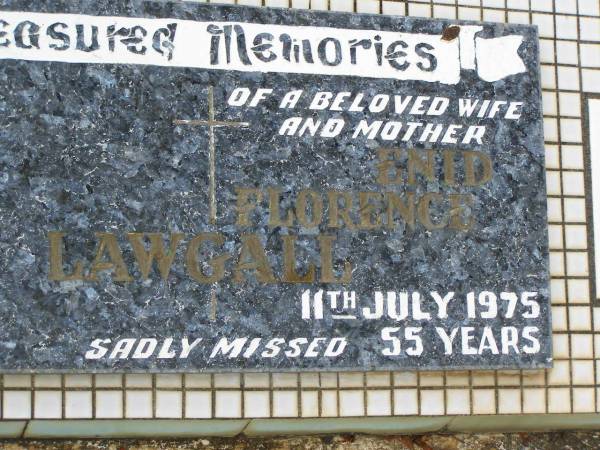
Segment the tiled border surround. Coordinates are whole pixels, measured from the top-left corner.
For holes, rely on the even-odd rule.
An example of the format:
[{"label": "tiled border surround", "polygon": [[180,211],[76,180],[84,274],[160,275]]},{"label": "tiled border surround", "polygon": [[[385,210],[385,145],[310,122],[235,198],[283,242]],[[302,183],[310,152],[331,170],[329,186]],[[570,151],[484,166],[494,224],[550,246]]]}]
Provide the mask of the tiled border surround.
[{"label": "tiled border surround", "polygon": [[[540,33],[552,283],[551,287],[555,368],[543,371],[402,372],[277,374],[59,375],[5,375],[1,377],[1,417],[15,422],[0,422],[0,435],[22,434],[27,420],[32,419],[25,435],[55,437],[59,435],[96,436],[144,433],[148,435],[235,434],[243,430],[246,434],[293,431],[419,431],[487,429],[510,429],[559,428],[600,427],[600,416],[591,413],[600,412],[600,307],[589,276],[593,267],[592,239],[587,237],[591,222],[589,189],[591,173],[585,170],[589,157],[584,146],[589,130],[583,125],[600,126],[600,119],[588,120],[585,98],[600,95],[600,0],[425,0],[419,1],[337,0],[237,0],[238,4],[323,9],[471,20],[537,24]],[[82,419],[104,419],[102,425]],[[307,417],[306,421],[282,420]],[[156,419],[133,421],[114,419]]]}]

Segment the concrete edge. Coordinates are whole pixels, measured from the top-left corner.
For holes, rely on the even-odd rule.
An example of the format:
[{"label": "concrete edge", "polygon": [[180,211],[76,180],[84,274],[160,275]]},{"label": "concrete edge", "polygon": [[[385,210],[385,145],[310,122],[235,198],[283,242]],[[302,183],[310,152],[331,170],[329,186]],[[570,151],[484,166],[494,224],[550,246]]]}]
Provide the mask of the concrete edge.
[{"label": "concrete edge", "polygon": [[442,416],[324,418],[256,419],[109,419],[83,420],[79,419],[51,420],[36,419],[27,421],[0,421],[0,438],[12,439],[21,437],[31,439],[86,438],[187,438],[207,436],[218,437],[230,437],[242,434],[249,437],[283,435],[337,434],[344,433],[385,434],[460,433],[501,432],[527,432],[565,430],[585,430],[600,429],[600,414],[594,413],[584,414],[540,414],[518,415]]},{"label": "concrete edge", "polygon": [[21,437],[24,431],[28,421],[22,420],[16,420],[14,421],[0,421],[0,438],[12,439]]},{"label": "concrete edge", "polygon": [[328,434],[351,433],[380,434],[413,434],[440,431],[450,423],[451,417],[379,417],[375,418],[365,417],[339,418],[295,419],[253,419],[243,432],[248,436],[258,436],[292,434]]},{"label": "concrete edge", "polygon": [[562,430],[587,430],[600,429],[600,414],[594,413],[577,413],[575,414],[544,414],[504,415],[482,416],[462,416],[452,418],[446,430],[452,432],[476,433],[489,431],[498,432],[528,432]]},{"label": "concrete edge", "polygon": [[153,419],[97,420],[33,420],[29,421],[22,435],[23,438],[51,439],[62,438],[165,438],[169,437],[188,438],[202,436],[229,437],[241,434],[250,421],[245,419],[203,420]]}]

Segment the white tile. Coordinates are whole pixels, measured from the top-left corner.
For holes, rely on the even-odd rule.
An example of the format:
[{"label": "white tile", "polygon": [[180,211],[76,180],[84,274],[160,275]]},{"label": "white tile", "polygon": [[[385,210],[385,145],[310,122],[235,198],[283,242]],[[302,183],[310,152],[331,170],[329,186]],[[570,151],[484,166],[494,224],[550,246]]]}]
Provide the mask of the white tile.
[{"label": "white tile", "polygon": [[205,391],[186,391],[185,418],[211,418],[212,414],[211,411],[212,405],[211,392]]},{"label": "white tile", "polygon": [[495,379],[494,372],[488,371],[472,371],[472,382],[473,386],[495,386]]},{"label": "white tile", "polygon": [[180,389],[182,386],[182,374],[156,374],[156,387],[161,388],[171,388]]},{"label": "white tile", "polygon": [[334,388],[338,386],[337,375],[336,373],[326,372],[325,373],[321,373],[319,374],[320,378],[320,386],[326,388]]},{"label": "white tile", "polygon": [[579,22],[580,28],[580,39],[587,41],[600,41],[600,18],[589,18],[581,17]]},{"label": "white tile", "polygon": [[242,416],[241,397],[241,391],[217,391],[215,394],[215,417],[220,418],[238,418]]},{"label": "white tile", "polygon": [[529,17],[529,13],[525,12],[517,11],[509,11],[508,14],[508,23],[517,24],[529,24],[530,22]]},{"label": "white tile", "polygon": [[245,373],[244,376],[244,386],[252,388],[267,388],[270,386],[269,373]]},{"label": "white tile", "polygon": [[92,401],[92,391],[66,391],[65,396],[65,418],[91,418],[93,406]]},{"label": "white tile", "polygon": [[553,10],[553,0],[530,0],[531,5],[531,9],[535,11],[539,11],[552,12]]},{"label": "white tile", "polygon": [[382,3],[382,10],[383,14],[396,15],[406,15],[406,4],[395,1],[384,0]]},{"label": "white tile", "polygon": [[579,47],[581,62],[582,67],[600,68],[600,44],[596,44],[580,43]]},{"label": "white tile", "polygon": [[394,391],[394,415],[418,415],[418,393],[417,389],[398,389]]},{"label": "white tile", "polygon": [[47,419],[57,419],[62,417],[62,391],[49,391],[39,390],[34,392],[34,418]]},{"label": "white tile", "polygon": [[421,372],[420,375],[420,385],[423,386],[432,387],[439,386],[443,386],[444,381],[444,377],[443,373],[439,372]]},{"label": "white tile", "polygon": [[317,10],[328,10],[328,0],[310,0],[310,9]]},{"label": "white tile", "polygon": [[577,0],[555,0],[555,11],[558,13],[577,14]]},{"label": "white tile", "polygon": [[543,89],[556,89],[556,74],[553,66],[545,65],[540,66],[541,77],[541,81]]},{"label": "white tile", "polygon": [[107,387],[122,387],[123,379],[123,375],[119,374],[95,374],[95,384],[96,388]]},{"label": "white tile", "polygon": [[452,19],[456,19],[456,9],[454,6],[440,5],[434,5],[433,12],[433,17],[437,18]]},{"label": "white tile", "polygon": [[31,387],[32,383],[32,377],[29,375],[16,375],[5,374],[3,377],[3,387],[10,387],[14,388],[19,387],[27,387],[25,388]]},{"label": "white tile", "polygon": [[144,388],[148,388],[152,387],[152,375],[146,374],[127,374],[125,378],[125,383],[127,387]]},{"label": "white tile", "polygon": [[550,272],[552,276],[560,276],[564,275],[564,258],[562,252],[551,251],[549,257]]},{"label": "white tile", "polygon": [[481,10],[478,8],[458,8],[458,18],[462,20],[481,20]]},{"label": "white tile", "polygon": [[555,386],[566,385],[570,385],[570,366],[569,361],[555,361],[553,367],[548,370],[548,385]]},{"label": "white tile", "polygon": [[581,103],[580,99],[579,94],[571,92],[561,92],[559,95],[560,111],[561,116],[581,117]]},{"label": "white tile", "polygon": [[95,411],[96,418],[106,419],[107,418],[122,418],[123,414],[123,393],[120,391],[116,391],[96,390]]},{"label": "white tile", "polygon": [[557,222],[558,221],[562,221],[562,209],[561,200],[557,198],[548,198],[547,202],[548,208],[548,220]]},{"label": "white tile", "polygon": [[156,418],[182,418],[182,391],[165,391],[161,390],[155,392],[156,402]]},{"label": "white tile", "polygon": [[291,0],[292,2],[292,8],[303,9],[309,9],[310,7],[310,0]]},{"label": "white tile", "polygon": [[301,373],[300,376],[300,383],[302,387],[319,387],[320,385],[320,381],[319,374],[317,373]]},{"label": "white tile", "polygon": [[565,241],[567,249],[587,249],[587,227],[584,225],[565,225]]},{"label": "white tile", "polygon": [[578,46],[576,41],[572,41],[556,40],[556,53],[557,63],[562,64],[569,64],[576,65],[579,63],[578,58]]},{"label": "white tile", "polygon": [[586,218],[586,207],[584,198],[564,198],[564,211],[565,221],[570,222],[585,222]]},{"label": "white tile", "polygon": [[555,16],[556,26],[556,35],[557,39],[577,39],[578,34],[577,31],[577,19],[575,16],[557,15]]},{"label": "white tile", "polygon": [[323,417],[334,417],[338,415],[337,404],[337,392],[333,390],[325,390],[321,392],[321,408]]},{"label": "white tile", "polygon": [[547,141],[558,141],[558,122],[556,118],[552,118],[544,117],[543,120],[544,136]]},{"label": "white tile", "polygon": [[298,386],[298,374],[294,373],[274,373],[272,376],[273,387],[292,387],[294,388]]},{"label": "white tile", "polygon": [[573,388],[573,413],[587,413],[595,411],[595,407],[594,388]]},{"label": "white tile", "polygon": [[[379,2],[376,0],[362,0],[357,3],[357,12],[361,13],[365,13],[376,14],[379,12]],[[384,14],[394,14],[390,13],[384,12]]]},{"label": "white tile", "polygon": [[528,414],[541,414],[546,412],[546,391],[542,388],[528,388],[523,390],[523,413]]},{"label": "white tile", "polygon": [[500,386],[520,386],[520,372],[516,371],[498,371],[497,376],[497,384]]},{"label": "white tile", "polygon": [[566,308],[562,307],[554,306],[552,308],[552,330],[556,332],[557,331],[567,331],[567,321]]},{"label": "white tile", "polygon": [[567,252],[567,275],[574,276],[588,276],[588,265],[587,254],[584,252]]},{"label": "white tile", "polygon": [[125,415],[126,413],[126,418],[152,418],[152,391],[134,391],[128,390],[125,395],[126,407]]},{"label": "white tile", "polygon": [[582,360],[580,361],[572,361],[572,383],[575,385],[594,385],[594,360]]},{"label": "white tile", "polygon": [[590,300],[589,292],[589,281],[586,279],[572,279],[568,281],[568,285],[569,303],[583,303],[588,304]]},{"label": "white tile", "polygon": [[318,391],[301,391],[301,401],[302,417],[319,417],[319,410]]},{"label": "white tile", "polygon": [[570,394],[568,388],[549,388],[548,391],[548,413],[571,413],[570,402]]},{"label": "white tile", "polygon": [[495,414],[495,407],[496,403],[495,392],[493,389],[475,389],[472,391],[473,405],[473,414]]},{"label": "white tile", "polygon": [[588,15],[595,16],[600,15],[600,2],[593,0],[579,0],[578,4],[578,8],[579,14],[584,15]]},{"label": "white tile", "polygon": [[578,69],[574,67],[559,66],[557,67],[558,79],[558,85],[559,89],[564,90],[579,90],[579,76]]},{"label": "white tile", "polygon": [[505,8],[506,6],[506,1],[504,0],[482,0],[482,6],[487,7],[501,8]]},{"label": "white tile", "polygon": [[577,145],[563,145],[561,149],[562,159],[562,167],[565,169],[574,169],[583,170],[584,166],[583,155],[583,150],[581,146]]},{"label": "white tile", "polygon": [[541,388],[527,388],[523,390],[523,413],[545,413],[546,408],[545,389]]},{"label": "white tile", "polygon": [[391,391],[387,390],[367,390],[367,415],[372,416],[388,416],[392,414],[391,405]]},{"label": "white tile", "polygon": [[277,7],[286,8],[290,6],[290,4],[289,0],[265,0],[265,6],[272,7]]},{"label": "white tile", "polygon": [[70,388],[92,388],[92,375],[86,374],[77,374],[75,375],[65,375],[65,387]]},{"label": "white tile", "polygon": [[420,397],[421,415],[444,415],[444,390],[420,390]]},{"label": "white tile", "polygon": [[41,375],[35,375],[33,380],[35,388],[61,388],[62,384],[62,376],[55,374],[45,374]]},{"label": "white tile", "polygon": [[451,415],[461,415],[470,414],[470,398],[469,391],[465,389],[449,389],[446,391],[447,403],[447,409],[446,414]]},{"label": "white tile", "polygon": [[333,11],[341,11],[350,12],[354,11],[354,0],[330,0],[330,9]]},{"label": "white tile", "polygon": [[298,417],[298,396],[297,391],[275,391],[272,393],[273,397],[273,417]]},{"label": "white tile", "polygon": [[571,334],[571,358],[591,359],[594,357],[593,344],[593,336],[590,334]]},{"label": "white tile", "polygon": [[[483,21],[503,23],[506,22],[506,15],[505,11],[501,10],[483,9]],[[469,20],[480,20],[479,15],[479,10],[472,8],[463,8],[466,10],[470,11],[472,15],[477,15],[477,18],[473,17]],[[465,14],[460,14],[460,19],[468,19],[462,16]]]},{"label": "white tile", "polygon": [[563,180],[563,191],[564,195],[573,196],[583,196],[585,193],[585,185],[584,181],[583,172],[563,172],[562,176]]},{"label": "white tile", "polygon": [[391,386],[391,374],[388,372],[366,372],[366,387],[376,387]]},{"label": "white tile", "polygon": [[498,389],[498,414],[521,414],[521,393],[520,389]]},{"label": "white tile", "polygon": [[27,419],[31,417],[31,391],[3,391],[3,419]]},{"label": "white tile", "polygon": [[344,390],[339,392],[340,402],[340,416],[364,416],[364,394],[362,390]]},{"label": "white tile", "polygon": [[363,373],[349,372],[340,372],[338,378],[340,387],[363,387],[364,381],[364,377]]},{"label": "white tile", "polygon": [[588,306],[569,306],[569,329],[572,331],[587,331],[592,329],[592,323],[590,309]]},{"label": "white tile", "polygon": [[582,83],[582,91],[596,93],[600,92],[600,70],[596,69],[581,69]]},{"label": "white tile", "polygon": [[553,15],[549,14],[545,14],[534,13],[532,16],[532,23],[538,26],[539,37],[545,37],[554,38],[554,22]]},{"label": "white tile", "polygon": [[566,301],[566,292],[564,280],[560,279],[551,279],[551,300],[552,304],[565,303]]},{"label": "white tile", "polygon": [[469,371],[450,371],[446,373],[446,386],[457,386],[464,387],[469,386]]},{"label": "white tile", "polygon": [[523,386],[540,386],[545,385],[545,375],[546,371],[541,369],[537,370],[523,370]]},{"label": "white tile", "polygon": [[185,374],[185,382],[186,388],[211,388],[211,374]]},{"label": "white tile", "polygon": [[550,249],[556,250],[563,248],[563,233],[562,226],[558,225],[549,225],[548,227],[549,243]]},{"label": "white tile", "polygon": [[417,374],[414,372],[393,372],[393,382],[394,386],[417,386]]},{"label": "white tile", "polygon": [[578,143],[582,142],[582,127],[580,119],[573,119],[561,118],[560,122],[561,126],[561,142],[567,142]]},{"label": "white tile", "polygon": [[409,16],[418,17],[431,17],[431,9],[430,5],[425,4],[421,4],[409,3],[408,7],[409,15]]},{"label": "white tile", "polygon": [[214,386],[217,388],[237,388],[241,386],[241,375],[238,373],[222,373],[218,374],[214,374]]},{"label": "white tile", "polygon": [[519,0],[506,0],[506,7],[509,9],[519,9],[526,10],[530,7],[527,1]]},{"label": "white tile", "polygon": [[253,418],[270,417],[270,395],[269,391],[246,391],[244,394],[244,416]]},{"label": "white tile", "polygon": [[569,336],[565,334],[554,334],[552,337],[552,351],[555,360],[560,359],[569,358]]},{"label": "white tile", "polygon": [[546,115],[555,116],[558,114],[556,92],[547,91],[542,92],[542,96],[543,114]]}]

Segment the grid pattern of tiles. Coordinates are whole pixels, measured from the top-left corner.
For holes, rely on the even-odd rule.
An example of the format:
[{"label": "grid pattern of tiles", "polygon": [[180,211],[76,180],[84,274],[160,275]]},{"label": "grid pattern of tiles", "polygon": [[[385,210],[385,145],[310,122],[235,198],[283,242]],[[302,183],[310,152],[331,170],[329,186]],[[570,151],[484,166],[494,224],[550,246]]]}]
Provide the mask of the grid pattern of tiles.
[{"label": "grid pattern of tiles", "polygon": [[5,375],[1,377],[1,417],[5,419],[52,418],[201,418],[322,417],[547,413],[579,413],[600,411],[600,307],[590,286],[590,265],[589,213],[586,209],[586,183],[591,175],[585,171],[586,105],[587,96],[600,96],[600,0],[440,0],[398,1],[376,0],[219,0],[219,3],[235,3],[247,5],[304,8],[485,21],[537,24],[540,34],[548,196],[552,306],[555,362],[553,369],[541,371],[404,372],[273,374],[63,375]]}]

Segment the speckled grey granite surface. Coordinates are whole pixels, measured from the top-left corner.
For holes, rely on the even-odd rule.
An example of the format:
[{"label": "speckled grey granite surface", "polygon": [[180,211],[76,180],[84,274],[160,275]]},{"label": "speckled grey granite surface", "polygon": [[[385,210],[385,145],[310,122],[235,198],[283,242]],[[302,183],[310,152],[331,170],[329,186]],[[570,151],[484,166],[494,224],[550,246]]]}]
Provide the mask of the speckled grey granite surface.
[{"label": "speckled grey granite surface", "polygon": [[[523,34],[526,38],[519,51],[528,71],[493,83],[480,80],[472,71],[463,71],[459,85],[332,76],[246,73],[129,65],[74,64],[1,60],[0,69],[0,370],[112,371],[239,370],[441,368],[531,368],[548,366],[551,358],[544,164],[536,32],[532,27],[487,24],[483,35]],[[495,174],[490,182],[480,188],[450,187],[438,181],[419,182],[414,191],[473,192],[475,221],[470,231],[427,230],[422,226],[377,230],[338,230],[322,225],[319,230],[267,226],[267,206],[258,209],[252,226],[236,227],[235,187],[281,187],[287,199],[303,189],[362,191],[405,190],[405,186],[384,189],[376,183],[376,150],[387,143],[352,138],[347,133],[335,139],[278,137],[277,128],[290,113],[277,109],[276,101],[266,101],[261,108],[243,110],[226,106],[226,97],[235,86],[272,87],[278,95],[294,89],[416,95],[499,98],[524,102],[522,119],[510,122],[491,119],[467,119],[466,124],[486,124],[489,133],[479,150],[491,156]],[[468,319],[464,300],[450,303],[448,318],[428,321],[334,320],[328,311],[322,321],[300,319],[300,294],[305,290],[356,290],[359,307],[371,305],[374,290],[455,292],[462,300],[469,291],[536,291],[541,316],[523,319],[521,303],[514,319]],[[1,1],[0,10],[83,13],[87,14],[239,21],[441,33],[450,22],[408,18],[153,2],[92,1]],[[316,233],[335,235],[336,268],[346,258],[354,267],[350,284],[261,284],[250,272],[243,283],[234,283],[231,274],[239,249],[241,232],[260,234],[276,278],[281,274],[283,234],[300,235],[296,249],[299,261],[319,263]],[[501,326],[538,326],[541,349],[538,353],[461,355],[459,346],[448,356],[435,332],[434,327],[491,326],[499,338]],[[349,347],[337,358],[250,357],[208,358],[217,337],[244,338],[347,337]],[[106,271],[95,281],[61,282],[50,280],[48,232],[65,231],[65,273],[71,273],[75,259],[92,262],[96,251],[95,231],[116,234],[133,282],[115,282]],[[204,338],[187,359],[84,359],[93,339],[155,338],[161,341],[166,338]],[[142,281],[125,233],[134,231],[185,234],[167,281],[162,281],[155,267],[147,281]],[[225,279],[213,286],[194,281],[184,265],[186,245],[195,234],[209,231],[221,231],[227,240],[221,250],[230,253]],[[216,119],[249,121],[250,128],[216,130],[217,225],[208,223],[208,133],[204,127],[173,126],[173,119],[206,119],[208,85],[214,85]],[[381,328],[421,326],[425,351],[419,356],[382,356]],[[397,147],[452,149],[456,147],[408,142]],[[345,112],[337,114],[355,125],[365,115]],[[217,301],[216,318],[211,322],[210,292],[214,287]],[[458,123],[456,107],[452,106],[444,121]],[[318,117],[332,117],[332,112],[315,112]],[[433,302],[427,297],[423,309],[429,309]],[[499,302],[499,310],[506,311],[506,302]]]}]

